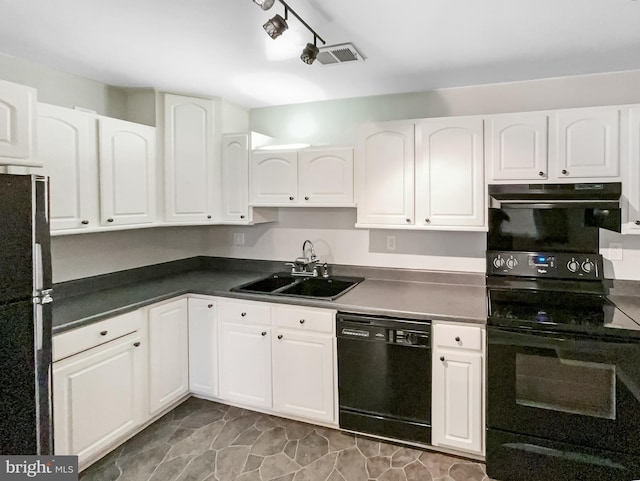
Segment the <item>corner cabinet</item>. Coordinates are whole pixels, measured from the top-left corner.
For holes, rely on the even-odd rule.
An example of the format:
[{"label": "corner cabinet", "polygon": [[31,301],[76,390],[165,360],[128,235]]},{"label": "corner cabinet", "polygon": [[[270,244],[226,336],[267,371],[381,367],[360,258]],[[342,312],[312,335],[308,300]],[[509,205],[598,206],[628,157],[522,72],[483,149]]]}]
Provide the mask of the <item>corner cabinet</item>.
[{"label": "corner cabinet", "polygon": [[484,414],[485,328],[461,323],[435,322],[432,326],[433,338],[432,407],[432,444],[439,447],[450,448],[479,455],[485,455],[484,437],[485,425]]},{"label": "corner cabinet", "polygon": [[149,355],[149,408],[151,416],[156,414],[180,399],[189,392],[188,316],[188,306],[186,297],[152,306],[148,309]]},{"label": "corner cabinet", "polygon": [[414,170],[415,132],[413,122],[387,122],[389,123],[367,124],[360,127],[358,137],[356,166],[358,203],[357,216],[357,224],[388,226],[413,225],[414,221],[414,190],[415,174]]},{"label": "corner cabinet", "polygon": [[485,201],[483,138],[483,120],[478,118],[444,119],[424,120],[416,123],[416,224],[423,226],[442,226],[481,227],[485,225]]},{"label": "corner cabinet", "polygon": [[195,98],[163,93],[164,160],[165,170],[165,220],[169,222],[194,222],[201,223],[212,222],[215,216],[216,196],[214,191],[215,163],[215,137],[216,133],[214,100],[209,99]]},{"label": "corner cabinet", "polygon": [[42,165],[37,159],[33,159],[36,133],[36,114],[37,93],[35,89],[22,85],[0,80],[0,165],[32,166],[37,167]]},{"label": "corner cabinet", "polygon": [[332,207],[337,206],[354,206],[353,165],[353,148],[318,148],[299,151],[253,151],[251,155],[250,168],[250,203],[254,205],[299,207],[304,206]]},{"label": "corner cabinet", "polygon": [[156,185],[155,178],[156,156],[156,141],[155,128],[118,119],[99,117],[98,123],[101,212],[101,224],[106,225],[121,225],[151,223],[155,220]]}]

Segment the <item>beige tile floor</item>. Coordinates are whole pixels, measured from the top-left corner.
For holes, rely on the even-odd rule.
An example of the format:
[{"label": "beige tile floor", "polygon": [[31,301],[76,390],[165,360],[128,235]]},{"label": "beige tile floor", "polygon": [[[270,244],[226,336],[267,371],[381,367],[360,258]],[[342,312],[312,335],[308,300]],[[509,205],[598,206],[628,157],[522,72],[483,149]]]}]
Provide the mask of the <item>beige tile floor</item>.
[{"label": "beige tile floor", "polygon": [[83,481],[366,481],[491,481],[485,472],[483,464],[469,460],[383,442],[334,430],[266,415],[195,398],[192,397],[80,474]]}]

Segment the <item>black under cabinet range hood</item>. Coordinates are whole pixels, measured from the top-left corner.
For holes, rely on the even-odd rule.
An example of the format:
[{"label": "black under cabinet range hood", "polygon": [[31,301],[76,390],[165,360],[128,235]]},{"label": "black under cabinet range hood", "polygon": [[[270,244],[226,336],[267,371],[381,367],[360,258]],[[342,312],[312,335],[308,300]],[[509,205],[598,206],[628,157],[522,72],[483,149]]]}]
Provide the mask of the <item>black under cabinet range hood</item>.
[{"label": "black under cabinet range hood", "polygon": [[571,217],[580,217],[585,226],[605,229],[617,232],[621,232],[621,212],[619,202],[621,195],[621,182],[613,183],[584,183],[562,184],[493,184],[488,186],[488,191],[492,208],[504,209],[531,209],[539,211],[550,209],[571,209]]}]

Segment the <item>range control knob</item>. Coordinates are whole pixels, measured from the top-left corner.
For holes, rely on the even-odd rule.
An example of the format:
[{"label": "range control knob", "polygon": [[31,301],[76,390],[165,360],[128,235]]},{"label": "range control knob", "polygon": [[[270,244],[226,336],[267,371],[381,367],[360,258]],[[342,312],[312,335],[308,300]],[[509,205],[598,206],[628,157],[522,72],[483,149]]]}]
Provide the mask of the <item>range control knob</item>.
[{"label": "range control knob", "polygon": [[493,259],[493,263],[494,267],[498,269],[505,265],[505,260],[499,255]]},{"label": "range control knob", "polygon": [[578,262],[574,259],[576,258],[572,258],[567,264],[567,268],[570,272],[574,273],[577,272],[580,266]]},{"label": "range control knob", "polygon": [[515,258],[511,257],[510,258],[506,260],[506,266],[510,269],[511,269],[515,268],[518,264],[517,260]]},{"label": "range control knob", "polygon": [[581,267],[584,272],[586,273],[590,273],[593,271],[594,267],[594,266],[593,262],[586,260],[588,261],[583,262]]}]

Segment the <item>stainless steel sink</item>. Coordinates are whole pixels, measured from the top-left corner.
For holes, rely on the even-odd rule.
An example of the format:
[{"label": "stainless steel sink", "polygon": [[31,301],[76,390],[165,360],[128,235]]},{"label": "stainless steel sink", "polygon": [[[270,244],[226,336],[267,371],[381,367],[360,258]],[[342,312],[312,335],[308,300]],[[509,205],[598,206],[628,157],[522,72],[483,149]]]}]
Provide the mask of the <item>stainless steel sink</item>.
[{"label": "stainless steel sink", "polygon": [[333,276],[328,278],[316,277],[296,277],[284,272],[270,275],[264,278],[232,288],[231,291],[236,292],[257,293],[278,296],[290,296],[316,299],[333,300],[339,297],[365,279],[362,278]]}]

